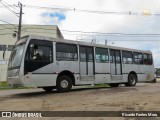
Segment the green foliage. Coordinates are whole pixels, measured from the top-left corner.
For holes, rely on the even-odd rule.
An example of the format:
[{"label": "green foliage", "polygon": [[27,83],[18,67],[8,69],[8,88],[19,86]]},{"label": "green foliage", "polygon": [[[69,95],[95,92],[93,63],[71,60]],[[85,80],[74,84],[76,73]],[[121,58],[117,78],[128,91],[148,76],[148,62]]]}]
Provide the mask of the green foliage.
[{"label": "green foliage", "polygon": [[15,89],[30,89],[32,87],[13,87],[7,84],[9,83],[6,82],[0,82],[0,90]]},{"label": "green foliage", "polygon": [[0,88],[5,87],[9,87],[8,83],[6,82],[0,82]]},{"label": "green foliage", "polygon": [[5,89],[9,89],[10,87],[7,82],[0,82],[0,90]]},{"label": "green foliage", "polygon": [[97,84],[93,86],[90,87],[96,88],[107,87],[109,87],[109,85],[107,84]]}]

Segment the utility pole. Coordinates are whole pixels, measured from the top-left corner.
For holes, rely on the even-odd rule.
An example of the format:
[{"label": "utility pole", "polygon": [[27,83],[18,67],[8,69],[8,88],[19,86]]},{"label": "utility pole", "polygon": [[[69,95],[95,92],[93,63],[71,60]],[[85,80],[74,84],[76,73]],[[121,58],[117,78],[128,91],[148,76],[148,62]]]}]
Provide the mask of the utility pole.
[{"label": "utility pole", "polygon": [[108,40],[106,39],[105,41],[105,45],[107,45],[108,44]]},{"label": "utility pole", "polygon": [[17,41],[20,39],[21,35],[21,30],[22,18],[22,3],[18,2],[18,6],[20,7],[19,20],[19,22],[17,34]]}]

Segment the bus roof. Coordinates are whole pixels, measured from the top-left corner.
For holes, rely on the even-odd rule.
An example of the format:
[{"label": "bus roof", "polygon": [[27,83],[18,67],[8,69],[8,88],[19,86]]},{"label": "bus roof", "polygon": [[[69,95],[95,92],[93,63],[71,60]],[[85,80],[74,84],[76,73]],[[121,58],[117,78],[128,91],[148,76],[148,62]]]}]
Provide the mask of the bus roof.
[{"label": "bus roof", "polygon": [[88,46],[99,47],[103,48],[116,49],[120,50],[129,51],[139,52],[152,54],[152,52],[150,51],[141,50],[128,48],[123,47],[119,47],[110,45],[106,45],[91,43],[89,43],[81,41],[68,40],[66,39],[54,38],[42,36],[32,35],[28,35],[21,38],[28,37],[30,38],[28,39],[33,39],[44,40],[58,42],[72,44],[76,44],[84,46]]}]

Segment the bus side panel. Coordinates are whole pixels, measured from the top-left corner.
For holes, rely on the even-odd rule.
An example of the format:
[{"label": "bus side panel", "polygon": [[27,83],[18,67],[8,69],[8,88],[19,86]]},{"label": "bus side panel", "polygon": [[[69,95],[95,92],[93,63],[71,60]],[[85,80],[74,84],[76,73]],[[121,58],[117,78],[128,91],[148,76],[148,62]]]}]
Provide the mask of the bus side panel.
[{"label": "bus side panel", "polygon": [[140,81],[144,81],[145,79],[145,70],[144,72],[145,66],[140,64],[135,64],[134,66],[134,70],[137,75],[138,83]]},{"label": "bus side panel", "polygon": [[123,82],[128,82],[128,72],[127,74],[123,74]]},{"label": "bus side panel", "polygon": [[57,69],[55,63],[52,63],[48,65],[36,70],[31,73],[26,74],[24,77],[24,83],[28,86],[35,86],[39,87],[44,86],[56,86],[57,72],[56,73]]},{"label": "bus side panel", "polygon": [[79,61],[56,61],[56,65],[55,70],[58,72],[56,73],[60,73],[64,71],[68,71],[72,73],[73,73],[73,74],[75,78],[75,85],[77,85],[81,84],[79,72]]},{"label": "bus side panel", "polygon": [[66,70],[71,72],[74,73],[79,74],[79,62],[77,61],[56,61],[56,66],[57,64],[56,68],[57,66],[57,72],[59,73],[63,71],[67,71]]},{"label": "bus side panel", "polygon": [[137,73],[137,78],[138,82],[145,81],[145,74],[143,73]]},{"label": "bus side panel", "polygon": [[47,74],[49,75],[45,74],[47,75],[41,74],[32,74],[30,75],[28,74],[23,77],[25,77],[24,80],[25,78],[24,82],[24,86],[33,87],[39,87],[52,86],[56,86],[56,81],[57,75],[55,74]]},{"label": "bus side panel", "polygon": [[57,61],[56,63],[57,65],[57,69],[59,73],[62,71],[66,70],[71,71],[69,72],[79,73],[79,62],[77,61]]},{"label": "bus side panel", "polygon": [[123,82],[128,82],[128,76],[131,71],[134,71],[134,65],[132,64],[122,64],[122,72],[123,78]]},{"label": "bus side panel", "polygon": [[96,84],[101,83],[106,83],[110,81],[110,63],[97,63],[96,61],[95,66],[95,82]]},{"label": "bus side panel", "polygon": [[146,72],[145,77],[145,81],[150,81],[154,79],[154,73],[155,75],[154,66],[152,65],[145,65],[145,74]]},{"label": "bus side panel", "polygon": [[95,84],[97,84],[110,83],[111,82],[110,75],[111,74],[95,74]]}]

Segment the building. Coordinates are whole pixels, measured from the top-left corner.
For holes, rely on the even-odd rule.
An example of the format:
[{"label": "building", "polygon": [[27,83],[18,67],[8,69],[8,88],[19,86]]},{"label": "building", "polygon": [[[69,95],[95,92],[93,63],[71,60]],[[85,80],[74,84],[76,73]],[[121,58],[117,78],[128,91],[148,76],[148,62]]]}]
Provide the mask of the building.
[{"label": "building", "polygon": [[[16,33],[17,29],[17,25],[4,24],[0,24],[0,82],[2,81],[6,81],[7,67],[8,62],[10,54],[12,50],[12,48],[17,40]],[[23,25],[21,29],[21,36],[29,35],[30,34],[34,35],[38,35],[50,37],[57,38],[63,38],[63,36],[60,31],[58,27],[55,25]],[[5,49],[6,49],[5,56],[5,58],[3,54]]]}]

